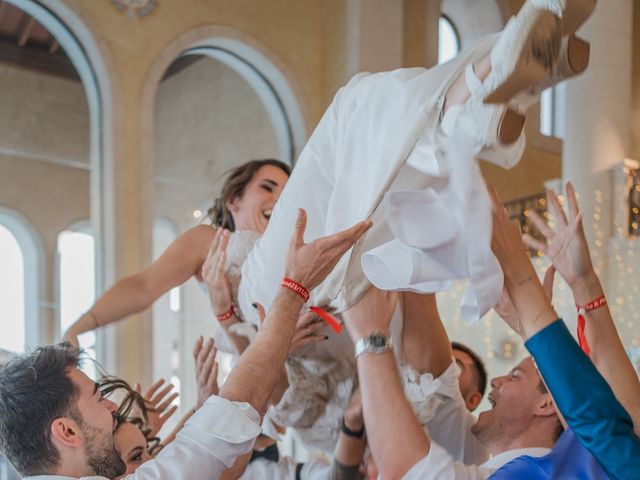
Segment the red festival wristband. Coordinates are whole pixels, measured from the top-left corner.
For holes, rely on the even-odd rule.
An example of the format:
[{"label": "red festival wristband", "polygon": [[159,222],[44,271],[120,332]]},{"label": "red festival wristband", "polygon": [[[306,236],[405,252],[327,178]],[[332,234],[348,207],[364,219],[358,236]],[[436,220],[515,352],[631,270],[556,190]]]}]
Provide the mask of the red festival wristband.
[{"label": "red festival wristband", "polygon": [[309,291],[305,287],[298,283],[286,277],[281,280],[281,286],[287,288],[291,290],[297,294],[303,299],[306,304],[310,296]]},{"label": "red festival wristband", "polygon": [[235,305],[232,304],[230,308],[225,312],[219,315],[216,315],[217,320],[220,322],[226,321],[236,314],[236,309]]},{"label": "red festival wristband", "polygon": [[578,329],[577,334],[579,343],[583,351],[588,355],[590,354],[590,348],[585,334],[586,322],[585,314],[590,311],[597,309],[607,304],[606,297],[603,295],[593,301],[585,305],[580,306],[576,306],[578,317]]}]

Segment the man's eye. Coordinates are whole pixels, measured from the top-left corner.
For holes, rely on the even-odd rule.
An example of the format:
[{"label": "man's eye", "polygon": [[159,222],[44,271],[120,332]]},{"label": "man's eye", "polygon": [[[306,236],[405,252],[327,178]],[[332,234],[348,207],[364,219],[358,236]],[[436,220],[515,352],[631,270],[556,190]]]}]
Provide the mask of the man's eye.
[{"label": "man's eye", "polygon": [[262,185],[262,188],[266,190],[271,193],[273,192],[273,187],[272,187],[268,185]]}]

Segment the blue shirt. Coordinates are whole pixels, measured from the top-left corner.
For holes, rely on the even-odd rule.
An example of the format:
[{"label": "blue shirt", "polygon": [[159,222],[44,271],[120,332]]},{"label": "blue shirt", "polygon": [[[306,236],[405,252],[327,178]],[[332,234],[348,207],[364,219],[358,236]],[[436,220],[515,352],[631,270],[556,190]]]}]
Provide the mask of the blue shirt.
[{"label": "blue shirt", "polygon": [[504,465],[492,474],[488,479],[495,480],[539,480],[543,479],[564,480],[608,480],[609,478],[588,450],[582,447],[573,431],[567,429],[562,435],[550,453],[542,457],[521,456]]},{"label": "blue shirt", "polygon": [[[624,408],[618,401],[609,385],[575,341],[562,321],[558,320],[529,339],[525,344],[535,360],[539,370],[554,398],[556,404],[581,445],[591,453],[612,480],[640,480],[640,438],[634,433],[632,420]],[[577,450],[572,450],[570,454],[576,454]]]}]

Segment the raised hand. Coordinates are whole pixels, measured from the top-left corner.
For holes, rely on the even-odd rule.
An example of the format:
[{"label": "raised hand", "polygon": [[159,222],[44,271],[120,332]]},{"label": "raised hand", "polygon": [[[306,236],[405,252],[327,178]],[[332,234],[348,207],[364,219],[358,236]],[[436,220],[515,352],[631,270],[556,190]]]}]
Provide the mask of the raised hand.
[{"label": "raised hand", "polygon": [[[305,346],[327,340],[327,336],[316,334],[326,325],[323,321],[319,319],[311,312],[306,312],[300,316],[296,325],[288,355],[291,355],[301,348]],[[264,308],[260,303],[254,303],[255,307],[258,313],[259,327],[261,327],[266,315]]]},{"label": "raised hand", "polygon": [[285,263],[285,276],[311,290],[324,280],[342,257],[373,224],[369,221],[362,221],[347,229],[332,235],[319,238],[307,244],[304,243],[304,233],[306,228],[307,216],[305,210],[299,209],[294,232],[291,240]]},{"label": "raised hand", "polygon": [[213,310],[217,316],[229,311],[233,303],[230,284],[225,271],[227,252],[227,248],[230,236],[230,231],[218,227],[214,240],[211,245],[206,259],[202,267],[202,275],[205,283],[208,289]]},{"label": "raised hand", "polygon": [[[148,411],[148,424],[151,430],[149,434],[150,437],[155,437],[169,418],[176,412],[178,406],[171,406],[172,401],[178,396],[178,392],[172,392],[174,386],[170,383],[163,387],[165,380],[160,379],[150,387],[148,391],[143,395]],[[140,384],[136,384],[135,389],[139,394],[141,389]]]},{"label": "raised hand", "polygon": [[219,393],[218,378],[219,365],[216,361],[217,350],[213,338],[209,338],[205,344],[203,337],[199,337],[195,344],[193,355],[195,362],[197,393],[197,400],[196,409],[200,408],[209,397]]},{"label": "raised hand", "polygon": [[549,202],[555,212],[557,227],[552,230],[540,215],[532,210],[530,218],[539,231],[544,235],[546,242],[538,241],[526,233],[523,237],[526,244],[542,252],[549,257],[556,269],[572,289],[578,281],[593,272],[593,267],[579,209],[574,188],[570,182],[566,184],[566,195],[568,206],[568,218],[555,192],[549,190],[548,195]]}]

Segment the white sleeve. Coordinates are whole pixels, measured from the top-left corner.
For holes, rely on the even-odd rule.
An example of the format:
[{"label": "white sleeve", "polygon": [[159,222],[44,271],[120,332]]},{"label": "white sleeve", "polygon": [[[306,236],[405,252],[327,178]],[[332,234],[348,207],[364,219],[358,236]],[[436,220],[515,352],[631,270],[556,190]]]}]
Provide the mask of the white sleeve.
[{"label": "white sleeve", "polygon": [[402,367],[401,372],[406,394],[423,426],[425,426],[431,439],[443,447],[456,461],[460,461],[470,465],[480,465],[490,457],[487,449],[470,430],[477,420],[467,409],[459,387],[460,370],[454,360],[450,365],[440,376],[435,379],[429,374],[420,375],[407,364]]},{"label": "white sleeve", "polygon": [[455,461],[451,455],[444,449],[436,443],[432,441],[430,446],[429,453],[406,473],[402,480],[440,480],[444,479],[451,480],[486,480],[491,474],[493,470],[486,468],[473,465],[466,465],[460,462]]},{"label": "white sleeve", "polygon": [[123,478],[127,480],[173,480],[181,478],[192,480],[210,480],[219,478],[224,471],[233,464],[237,456],[247,453],[252,450],[256,437],[261,433],[259,413],[248,403],[233,402],[217,396],[212,396],[205,403],[186,423],[174,440],[163,449],[156,458],[143,464],[132,474]]}]

